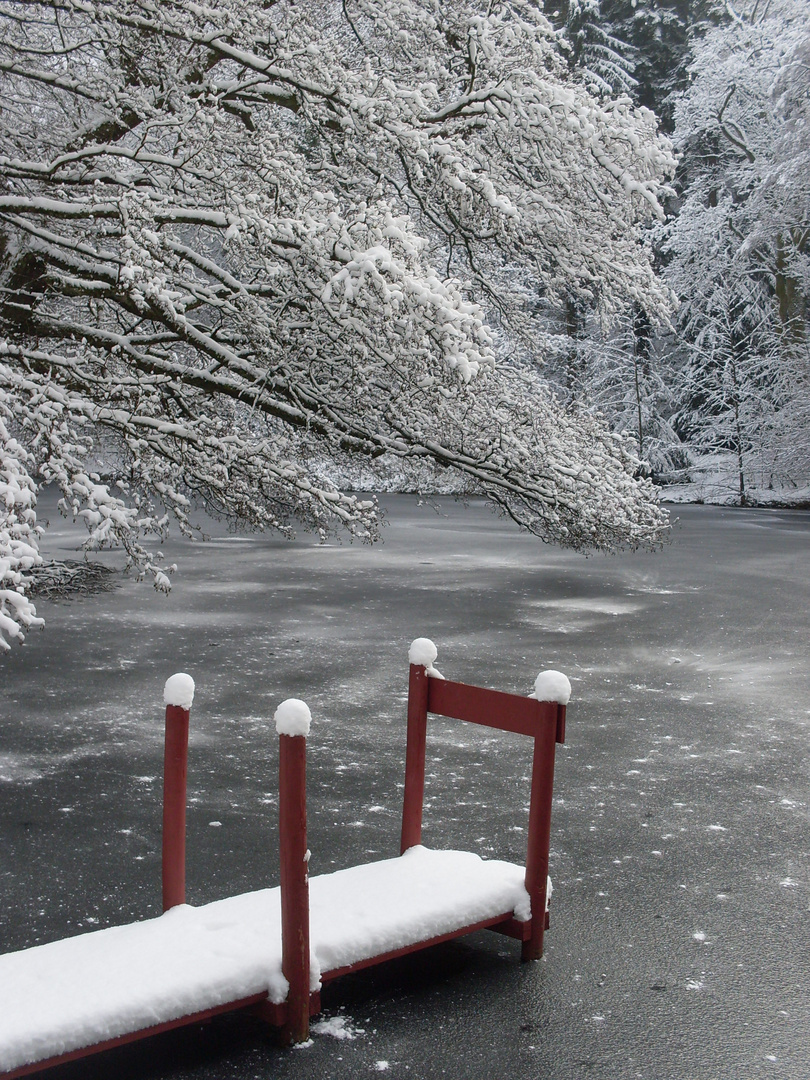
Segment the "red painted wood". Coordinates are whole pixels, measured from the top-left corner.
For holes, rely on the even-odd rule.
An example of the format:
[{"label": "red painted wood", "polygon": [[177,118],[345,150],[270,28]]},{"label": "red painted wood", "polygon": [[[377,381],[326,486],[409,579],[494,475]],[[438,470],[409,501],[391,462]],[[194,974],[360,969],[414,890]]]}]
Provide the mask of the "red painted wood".
[{"label": "red painted wood", "polygon": [[502,922],[490,927],[491,931],[522,941],[527,940],[531,935],[531,920],[527,921],[520,921],[511,916]]},{"label": "red painted wood", "polygon": [[282,951],[282,971],[289,984],[284,1036],[287,1041],[297,1043],[307,1041],[309,1032],[310,966],[308,869],[306,809],[306,737],[281,734],[279,738],[280,749],[279,762],[280,883],[281,889]]},{"label": "red painted wood", "polygon": [[553,724],[556,731],[558,707],[556,703],[539,702],[535,699],[445,680],[429,679],[427,711],[451,718],[456,718],[481,725],[534,737],[548,724]]},{"label": "red painted wood", "polygon": [[[257,1017],[270,1026],[284,1029],[286,1023],[287,1015],[287,1001],[279,1004],[271,1002],[266,998],[251,1010]],[[309,1017],[317,1015],[321,1010],[320,991],[312,991],[309,996]]]},{"label": "red painted wood", "polygon": [[20,1077],[27,1076],[58,1065],[77,1060],[120,1046],[172,1030],[179,1027],[204,1022],[220,1014],[253,1006],[260,1002],[266,1001],[266,993],[260,993],[206,1010],[187,1015],[158,1025],[136,1031],[64,1054],[25,1065],[10,1071],[0,1073],[1,1080],[15,1080]]},{"label": "red painted wood", "polygon": [[187,785],[187,759],[190,710],[168,704],[165,719],[162,859],[162,902],[164,911],[185,902],[186,795]]},{"label": "red painted wood", "polygon": [[477,922],[447,933],[429,938],[417,943],[361,960],[349,965],[323,973],[321,977],[323,983],[347,974],[437,945],[482,929],[488,929],[503,924],[512,918],[512,913],[508,912]]},{"label": "red painted wood", "polygon": [[524,961],[539,959],[543,951],[543,936],[546,919],[546,899],[553,786],[553,779],[557,724],[545,726],[535,740],[533,762],[525,885],[530,897],[532,912],[532,931],[530,939],[523,944],[522,957]]},{"label": "red painted wood", "polygon": [[429,685],[437,681],[428,677],[424,666],[411,664],[410,668],[407,722],[407,735],[405,785],[403,801],[403,816],[401,838],[401,853],[421,843],[421,834],[425,776],[425,751]]},{"label": "red painted wood", "polygon": [[[323,974],[324,981],[486,928],[522,940],[522,959],[539,959],[543,950],[543,934],[549,923],[546,900],[555,745],[565,738],[565,706],[428,677],[423,666],[410,665],[408,727],[402,835],[402,852],[420,842],[424,791],[427,712],[535,737],[526,875],[525,880],[535,914],[529,924],[517,922],[510,912]],[[283,1027],[288,1042],[303,1042],[308,1038],[309,1018],[320,1010],[320,994],[309,992],[309,915],[306,831],[306,739],[300,736],[281,735],[279,764],[282,936],[282,970],[291,985],[286,1003],[270,1004],[265,994],[254,995],[0,1074],[1,1080],[11,1080],[172,1029],[204,1021],[220,1013],[251,1007],[267,1022]],[[163,826],[163,904],[165,909],[185,902],[185,824],[189,711],[173,705],[166,708]]]},{"label": "red painted wood", "polygon": [[[488,927],[492,931],[516,939],[522,942],[527,941],[531,938],[532,926],[531,920],[522,922],[512,917],[502,923]],[[544,928],[547,931],[550,925],[549,916],[549,912],[545,911]]]},{"label": "red painted wood", "polygon": [[421,826],[424,786],[426,719],[427,712],[533,737],[534,749],[527,860],[525,881],[534,913],[529,932],[514,919],[503,921],[500,931],[523,941],[522,958],[526,960],[542,957],[544,932],[548,927],[546,900],[555,745],[565,739],[565,707],[555,702],[539,702],[535,699],[429,677],[421,666],[411,665],[408,713],[408,749],[406,763],[406,791],[403,811],[402,852],[421,841]]},{"label": "red painted wood", "polygon": [[250,1011],[265,1023],[274,1027],[282,1028],[286,1022],[287,1012],[287,1002],[277,1003],[272,1002],[265,996],[262,1001],[256,1004]]}]

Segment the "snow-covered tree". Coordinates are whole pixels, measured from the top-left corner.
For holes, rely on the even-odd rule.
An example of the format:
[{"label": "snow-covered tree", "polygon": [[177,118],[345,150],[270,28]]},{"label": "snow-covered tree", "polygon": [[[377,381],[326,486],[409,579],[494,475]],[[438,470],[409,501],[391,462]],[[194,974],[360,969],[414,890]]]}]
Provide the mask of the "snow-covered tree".
[{"label": "snow-covered tree", "polygon": [[[565,336],[543,352],[542,371],[562,394],[599,411],[612,430],[631,433],[645,466],[656,479],[683,467],[688,455],[670,423],[675,404],[664,380],[665,361],[659,350],[660,329],[653,326],[643,307],[636,305],[607,328],[580,298],[572,294],[557,311],[549,304],[549,332]],[[597,94],[625,93],[638,103],[665,112],[669,94],[685,77],[689,26],[698,10],[705,7],[706,0],[660,0],[639,4],[627,0],[566,0],[559,4],[545,3],[545,8],[566,43],[569,68]]]},{"label": "snow-covered tree", "polygon": [[669,384],[669,341],[657,334],[642,309],[628,314],[606,333],[597,326],[590,326],[582,350],[583,380],[590,405],[601,414],[613,430],[630,435],[635,442],[637,455],[650,475],[658,482],[670,479],[686,467],[690,454],[673,426],[677,403]]},{"label": "snow-covered tree", "polygon": [[0,389],[0,648],[8,648],[8,640],[23,639],[25,629],[42,624],[37,617],[34,606],[25,594],[23,574],[41,561],[36,542],[35,490],[27,468],[30,459],[23,447],[9,435],[7,422],[10,418],[6,394]]},{"label": "snow-covered tree", "polygon": [[634,86],[633,97],[638,103],[655,110],[665,131],[672,131],[672,94],[685,88],[688,83],[687,67],[692,55],[692,48],[708,26],[706,20],[714,17],[717,4],[715,0],[601,0],[601,20],[607,30],[632,50]]},{"label": "snow-covered tree", "polygon": [[601,8],[601,0],[564,0],[558,4],[546,4],[545,9],[553,8],[549,18],[560,27],[561,36],[567,44],[569,65],[596,94],[632,93],[637,84],[633,74],[633,49],[624,41],[615,36],[608,20],[604,18]]},{"label": "snow-covered tree", "polygon": [[666,132],[672,130],[672,94],[685,88],[688,83],[687,66],[691,58],[691,44],[719,17],[717,0],[544,0],[544,9],[569,46],[569,65],[586,73],[585,77],[598,92],[627,92],[636,103],[653,109]]},{"label": "snow-covered tree", "polygon": [[[585,549],[656,543],[666,524],[650,486],[637,478],[633,450],[587,414],[562,409],[528,371],[495,360],[535,340],[535,299],[576,295],[606,313],[632,303],[660,315],[668,302],[639,240],[639,228],[659,211],[658,193],[674,162],[652,114],[623,98],[594,97],[572,76],[555,31],[530,0],[305,0],[234,0],[208,5],[186,0],[0,1],[0,169],[0,384],[6,427],[3,453],[20,491],[57,483],[67,510],[85,519],[92,544],[123,543],[132,562],[166,588],[166,576],[142,545],[144,534],[162,535],[171,516],[187,529],[192,501],[256,527],[288,530],[295,519],[325,530],[337,522],[364,539],[376,535],[375,505],[340,492],[321,479],[323,460],[391,458],[450,469],[539,537]],[[16,544],[18,495],[6,499],[0,558]],[[25,495],[23,541],[36,550],[32,500]],[[12,557],[2,583],[21,596],[21,565]]]},{"label": "snow-covered tree", "polygon": [[757,482],[782,479],[796,483],[810,474],[810,457],[798,450],[807,446],[807,302],[810,295],[810,190],[806,181],[810,164],[810,35],[806,2],[775,0],[765,5],[753,1],[745,7],[726,6],[726,22],[711,28],[695,43],[691,85],[675,105],[676,139],[684,151],[686,183],[679,214],[666,231],[667,278],[683,302],[679,321],[687,346],[681,424],[704,450],[732,452],[737,461],[738,495],[746,501],[746,471],[759,475]]},{"label": "snow-covered tree", "polygon": [[781,323],[803,335],[810,270],[810,193],[806,180],[810,151],[810,106],[807,90],[810,79],[810,30],[805,0],[774,0],[766,5],[752,0],[738,12],[729,3],[730,21],[709,30],[695,45],[690,87],[676,105],[677,141],[683,147],[691,174],[682,215],[686,221],[702,206],[708,213],[725,198],[729,231],[737,237],[739,253],[773,290]]},{"label": "snow-covered tree", "polygon": [[[727,229],[728,206],[722,201],[713,211],[714,230],[710,230],[711,217],[701,213],[688,262],[692,277],[683,281],[684,302],[679,316],[680,348],[683,358],[677,389],[682,405],[675,419],[676,428],[698,457],[704,458],[708,472],[718,474],[718,484],[723,487],[721,474],[726,472],[742,506],[751,500],[751,488],[768,485],[779,472],[779,456],[775,436],[780,408],[789,407],[786,394],[789,381],[774,328],[772,299],[744,264],[735,263],[734,252],[739,243]],[[688,216],[680,225],[679,242],[684,243]],[[681,258],[676,259],[670,270],[681,270]],[[722,273],[717,272],[718,261],[722,264]]]}]

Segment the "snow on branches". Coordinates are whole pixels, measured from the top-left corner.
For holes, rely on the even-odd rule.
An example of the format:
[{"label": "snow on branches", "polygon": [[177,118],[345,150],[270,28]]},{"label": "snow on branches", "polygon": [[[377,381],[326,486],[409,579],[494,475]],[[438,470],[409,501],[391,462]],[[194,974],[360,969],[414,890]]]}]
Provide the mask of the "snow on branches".
[{"label": "snow on branches", "polygon": [[34,0],[25,4],[0,2],[0,78],[4,99],[0,138],[0,389],[9,410],[3,451],[19,463],[27,491],[46,481],[60,485],[65,509],[85,519],[92,544],[123,544],[131,561],[164,589],[169,582],[138,537],[163,534],[171,517],[187,530],[192,502],[255,527],[289,530],[295,520],[325,532],[338,524],[362,540],[376,537],[375,506],[325,482],[323,463],[392,458],[450,469],[541,538],[588,549],[657,544],[666,522],[631,453],[591,417],[561,410],[538,380],[506,363],[516,337],[531,348],[537,297],[579,296],[608,315],[630,302],[661,315],[668,301],[638,238],[674,165],[670,145],[657,134],[654,115],[625,99],[594,98],[570,72],[552,28],[529,0],[483,4],[475,0],[312,0],[265,5],[233,0],[207,6],[187,0]]},{"label": "snow on branches", "polygon": [[35,608],[24,592],[23,574],[41,561],[36,544],[35,488],[27,469],[30,457],[19,443],[9,435],[6,421],[9,417],[8,396],[0,389],[0,649],[9,650],[8,640],[22,639],[27,628],[42,625],[42,620],[37,618]]},{"label": "snow on branches", "polygon": [[810,33],[805,0],[774,0],[769,4],[727,4],[725,21],[706,30],[694,44],[690,87],[675,101],[676,137],[684,152],[686,183],[678,216],[661,232],[669,282],[682,301],[679,323],[688,358],[683,378],[684,420],[694,446],[708,454],[734,453],[740,502],[747,501],[747,487],[797,486],[810,467],[808,357],[808,315],[810,311],[810,189],[806,180],[810,163]]}]

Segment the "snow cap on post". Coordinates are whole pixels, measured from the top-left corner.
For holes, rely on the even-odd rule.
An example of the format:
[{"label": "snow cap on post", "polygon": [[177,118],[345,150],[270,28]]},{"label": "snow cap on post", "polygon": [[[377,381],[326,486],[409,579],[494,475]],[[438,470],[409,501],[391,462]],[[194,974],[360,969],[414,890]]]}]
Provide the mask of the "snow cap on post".
[{"label": "snow cap on post", "polygon": [[278,706],[274,715],[276,730],[279,735],[298,736],[306,737],[309,733],[311,724],[311,713],[306,703],[299,699],[287,699]]},{"label": "snow cap on post", "polygon": [[179,707],[189,711],[192,705],[195,689],[194,679],[190,675],[183,673],[176,673],[166,681],[164,689],[164,705]]},{"label": "snow cap on post", "polygon": [[571,685],[569,679],[561,672],[554,670],[548,670],[539,673],[535,681],[534,692],[531,696],[542,702],[555,702],[561,705],[567,705],[571,695]]},{"label": "snow cap on post", "polygon": [[438,651],[435,645],[430,639],[422,637],[414,640],[409,647],[409,663],[413,665],[421,665],[428,669],[431,668],[438,655]]}]

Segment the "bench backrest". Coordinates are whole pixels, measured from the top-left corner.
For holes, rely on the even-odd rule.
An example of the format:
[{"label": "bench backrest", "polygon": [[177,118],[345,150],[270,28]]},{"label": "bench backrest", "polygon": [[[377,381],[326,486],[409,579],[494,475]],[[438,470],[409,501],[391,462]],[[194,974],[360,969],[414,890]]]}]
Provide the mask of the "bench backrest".
[{"label": "bench backrest", "polygon": [[427,716],[431,713],[532,737],[534,741],[525,884],[532,902],[532,944],[523,950],[526,955],[540,955],[545,918],[555,751],[556,743],[565,741],[565,706],[554,702],[542,702],[535,699],[451,681],[429,675],[424,665],[411,663],[409,681],[405,786],[401,839],[401,852],[421,842],[425,776]]}]

